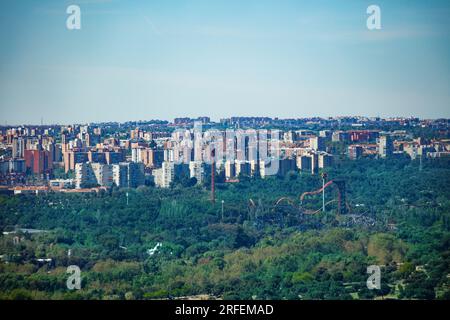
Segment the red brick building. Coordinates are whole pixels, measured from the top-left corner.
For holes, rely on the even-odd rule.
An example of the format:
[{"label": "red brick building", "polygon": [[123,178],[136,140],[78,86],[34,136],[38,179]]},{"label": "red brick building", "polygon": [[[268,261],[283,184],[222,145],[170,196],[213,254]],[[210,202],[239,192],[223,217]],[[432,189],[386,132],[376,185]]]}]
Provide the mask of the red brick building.
[{"label": "red brick building", "polygon": [[45,150],[25,150],[25,163],[27,170],[34,174],[40,174],[47,173],[51,171],[53,167],[53,161],[52,156],[50,152]]}]

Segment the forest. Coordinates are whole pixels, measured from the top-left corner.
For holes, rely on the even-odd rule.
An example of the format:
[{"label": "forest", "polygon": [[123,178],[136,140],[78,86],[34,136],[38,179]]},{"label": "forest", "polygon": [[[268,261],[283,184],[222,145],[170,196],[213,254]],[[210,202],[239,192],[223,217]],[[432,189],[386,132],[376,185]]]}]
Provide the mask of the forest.
[{"label": "forest", "polygon": [[[337,208],[337,190],[333,187],[327,188],[325,194],[327,204],[325,212],[305,215],[306,210],[321,209],[322,195],[310,196],[301,204],[298,195],[322,187],[321,175],[292,171],[283,177],[252,178],[241,176],[239,183],[226,183],[217,174],[215,203],[210,203],[209,182],[199,186],[179,178],[168,190],[145,185],[136,189],[113,189],[103,192],[65,194],[54,192],[36,195],[0,195],[0,226],[3,232],[0,238],[0,299],[178,299],[188,297],[205,297],[215,299],[450,299],[450,163],[448,159],[424,160],[422,164],[406,158],[339,160],[334,167],[327,170],[328,179],[345,180],[348,212],[339,215]],[[68,290],[66,268],[71,265],[80,266],[82,283],[80,290]],[[371,265],[379,265],[381,269],[381,288],[369,290],[367,286],[367,268]],[[291,199],[275,205],[280,197]],[[23,229],[36,229],[34,233],[20,231]],[[152,252],[158,242],[163,244]]]}]

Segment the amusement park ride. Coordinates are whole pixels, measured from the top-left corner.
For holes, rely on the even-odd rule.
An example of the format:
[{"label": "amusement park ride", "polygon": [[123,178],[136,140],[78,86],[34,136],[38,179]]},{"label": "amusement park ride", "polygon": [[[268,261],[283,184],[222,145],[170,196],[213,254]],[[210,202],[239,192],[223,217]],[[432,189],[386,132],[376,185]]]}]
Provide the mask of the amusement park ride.
[{"label": "amusement park ride", "polygon": [[[344,180],[331,180],[325,183],[326,178],[326,174],[322,174],[323,186],[319,189],[313,191],[309,191],[302,193],[299,197],[299,204],[296,204],[295,201],[287,197],[282,197],[277,200],[275,204],[275,208],[283,203],[287,203],[298,208],[301,213],[310,215],[319,213],[321,211],[325,211],[326,206],[337,201],[338,203],[338,214],[345,214],[349,211],[348,206],[346,199],[346,186]],[[322,208],[315,210],[309,210],[304,207],[304,203],[305,197],[319,194],[322,193],[323,198]],[[325,189],[333,185],[336,186],[337,192],[337,199],[334,199],[325,203]]]},{"label": "amusement park ride", "polygon": [[[302,214],[313,215],[325,210],[326,206],[337,201],[338,203],[337,210],[338,214],[345,214],[349,212],[350,208],[347,202],[346,197],[346,187],[345,180],[334,179],[327,182],[325,182],[328,174],[324,173],[321,175],[323,183],[321,188],[313,191],[308,191],[301,194],[298,199],[300,201],[297,201],[288,197],[282,197],[278,199],[273,207],[275,209],[282,205],[288,205],[293,208],[297,210]],[[315,210],[306,209],[304,205],[305,199],[309,196],[320,194],[322,192],[322,208]],[[337,191],[337,199],[333,199],[325,203],[325,190],[331,186],[335,186]],[[249,203],[250,208],[255,208],[256,206],[255,202],[250,198]]]},{"label": "amusement park ride", "polygon": [[[320,209],[315,211],[305,210],[305,214],[314,214],[322,210],[325,211],[324,193],[325,189],[333,185],[337,186],[338,197],[337,201],[338,201],[338,214],[344,214],[348,212],[348,205],[346,201],[346,186],[344,180],[331,180],[326,183],[324,181],[322,188],[314,191],[304,192],[300,197],[300,206],[302,205],[305,197],[309,195],[313,195],[321,193],[323,194],[323,205],[321,210]],[[323,181],[327,180],[326,179],[326,174],[322,174]],[[328,202],[329,204],[337,200],[333,200]]]},{"label": "amusement park ride", "polygon": [[[284,225],[303,225],[307,228],[312,226],[317,225],[308,218],[321,212],[325,212],[325,208],[332,203],[337,202],[337,216],[340,225],[348,227],[358,225],[363,227],[372,228],[377,225],[380,227],[384,226],[388,227],[390,226],[376,219],[372,212],[362,204],[356,205],[354,209],[347,200],[346,195],[346,187],[345,180],[335,179],[326,182],[327,175],[322,173],[322,187],[319,189],[302,193],[296,200],[288,197],[282,197],[277,200],[274,205],[265,208],[260,199],[256,204],[251,198],[249,201],[249,212],[252,219],[267,219],[270,221],[276,221]],[[307,209],[305,205],[305,201],[308,197],[320,194],[322,192],[322,204],[321,208],[314,210]],[[337,197],[325,203],[325,189],[335,186]],[[364,209],[362,213],[360,209]]]}]

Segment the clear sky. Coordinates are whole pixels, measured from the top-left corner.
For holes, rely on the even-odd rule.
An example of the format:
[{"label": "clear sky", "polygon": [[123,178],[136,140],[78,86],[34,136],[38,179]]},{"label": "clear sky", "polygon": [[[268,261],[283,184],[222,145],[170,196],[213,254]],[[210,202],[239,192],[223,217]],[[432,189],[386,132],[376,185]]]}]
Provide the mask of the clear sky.
[{"label": "clear sky", "polygon": [[[232,116],[265,116],[285,118],[340,115],[450,117],[450,1],[446,0],[339,0],[288,1],[284,0],[157,0],[2,0],[0,4],[0,123],[16,124],[37,123],[67,123],[161,119],[171,120],[175,117],[208,115],[215,119]],[[380,5],[382,30],[370,31],[366,28],[367,7],[372,4]],[[67,30],[66,25],[66,9],[72,3],[81,7],[81,30]]]}]

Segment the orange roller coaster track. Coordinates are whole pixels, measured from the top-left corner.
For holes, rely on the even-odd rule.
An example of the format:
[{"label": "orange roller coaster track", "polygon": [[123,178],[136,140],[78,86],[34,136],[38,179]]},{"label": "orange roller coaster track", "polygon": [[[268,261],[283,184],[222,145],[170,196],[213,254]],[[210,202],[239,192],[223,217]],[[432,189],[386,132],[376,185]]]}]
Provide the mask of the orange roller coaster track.
[{"label": "orange roller coaster track", "polygon": [[[338,214],[344,214],[348,212],[348,209],[346,201],[346,192],[345,181],[341,180],[329,180],[324,186],[317,190],[305,192],[300,195],[300,202],[299,209],[305,214],[314,214],[318,213],[323,209],[313,210],[309,210],[302,208],[303,202],[306,196],[319,194],[325,190],[325,189],[334,184],[337,188],[338,194]],[[284,203],[286,203],[293,207],[297,207],[296,206],[293,200],[287,197],[283,197],[276,200],[275,207],[276,207]],[[324,205],[327,205],[336,201],[336,199],[329,201]]]},{"label": "orange roller coaster track", "polygon": [[345,181],[341,180],[331,180],[324,185],[324,186],[317,190],[302,193],[300,197],[300,203],[303,204],[303,201],[306,196],[318,194],[322,192],[328,187],[334,184],[337,188],[338,192],[338,212],[339,214],[343,214],[347,213],[346,194],[346,190]]}]

